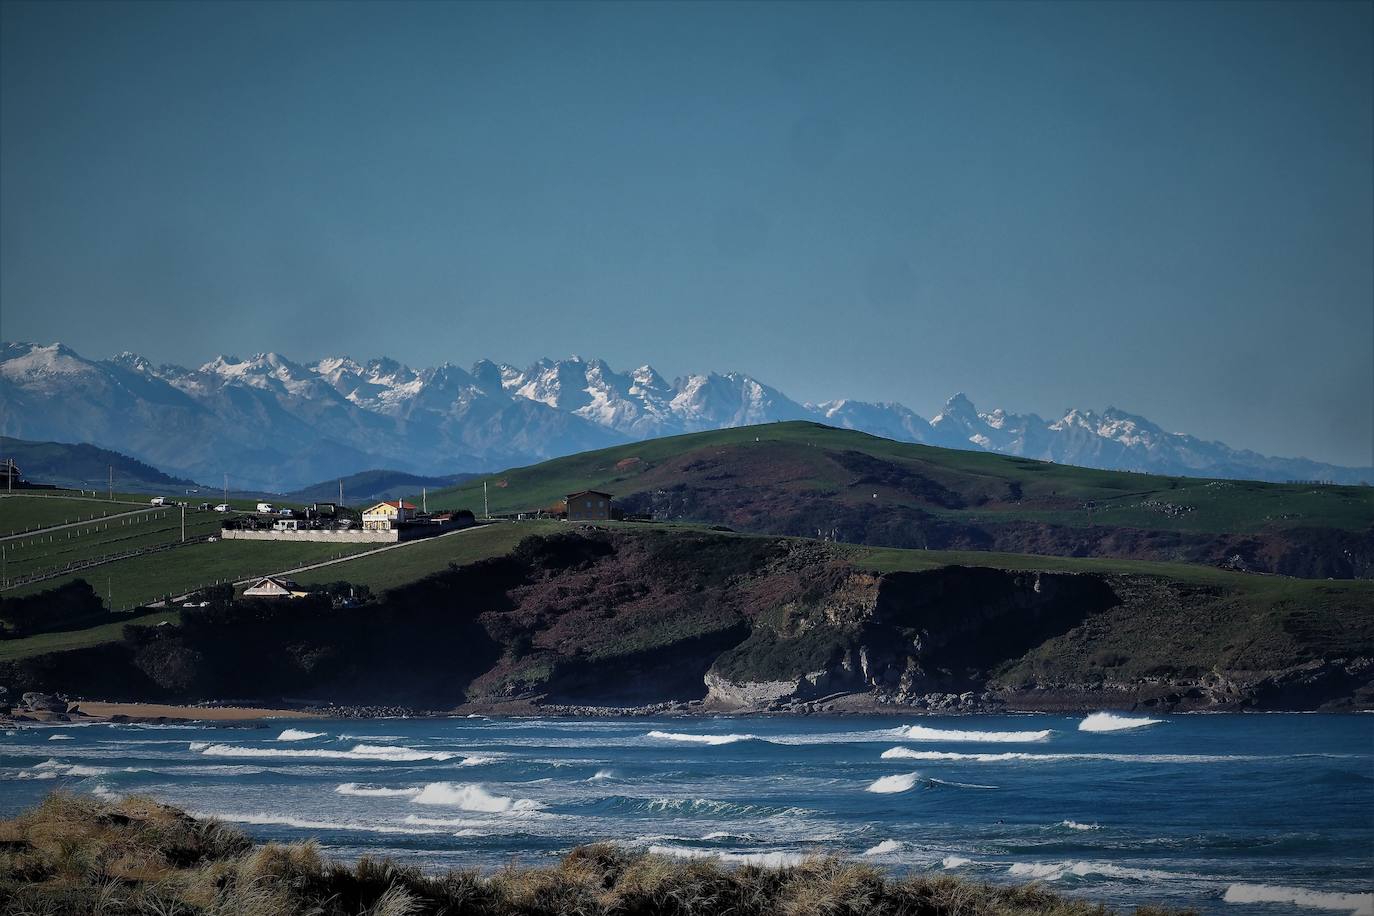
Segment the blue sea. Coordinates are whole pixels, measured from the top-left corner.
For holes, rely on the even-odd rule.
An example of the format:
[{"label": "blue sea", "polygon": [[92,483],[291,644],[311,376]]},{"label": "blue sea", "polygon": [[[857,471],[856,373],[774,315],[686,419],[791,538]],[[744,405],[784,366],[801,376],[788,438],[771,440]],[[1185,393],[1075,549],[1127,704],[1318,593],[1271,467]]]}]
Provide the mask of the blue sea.
[{"label": "blue sea", "polygon": [[235,823],[262,841],[316,838],[336,858],[380,853],[432,868],[548,863],[578,843],[603,840],[674,856],[718,856],[726,862],[786,864],[815,853],[846,855],[890,870],[942,872],[987,882],[1040,881],[1066,894],[1101,899],[1122,909],[1151,901],[1232,915],[1374,911],[1374,716],[1258,715],[1127,716],[1100,714],[1091,717],[755,718],[274,720],[255,728],[203,725],[92,725],[16,728],[0,735],[0,814],[11,816],[58,787],[108,798],[138,792]]}]

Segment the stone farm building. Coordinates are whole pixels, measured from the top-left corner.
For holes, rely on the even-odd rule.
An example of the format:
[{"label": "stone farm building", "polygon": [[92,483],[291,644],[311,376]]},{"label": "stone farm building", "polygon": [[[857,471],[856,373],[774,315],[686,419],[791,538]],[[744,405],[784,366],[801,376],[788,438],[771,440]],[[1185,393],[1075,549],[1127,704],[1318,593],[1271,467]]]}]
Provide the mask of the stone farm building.
[{"label": "stone farm building", "polygon": [[360,514],[361,528],[353,518],[345,517],[334,504],[317,504],[302,512],[284,509],[274,513],[250,513],[224,520],[221,535],[224,539],[264,540],[285,540],[339,543],[406,541],[434,536],[473,525],[476,519],[468,509],[427,514],[419,512],[414,505],[400,499],[374,504]]},{"label": "stone farm building", "polygon": [[565,501],[568,521],[604,521],[612,518],[612,494],[591,490],[586,490],[566,495]]}]

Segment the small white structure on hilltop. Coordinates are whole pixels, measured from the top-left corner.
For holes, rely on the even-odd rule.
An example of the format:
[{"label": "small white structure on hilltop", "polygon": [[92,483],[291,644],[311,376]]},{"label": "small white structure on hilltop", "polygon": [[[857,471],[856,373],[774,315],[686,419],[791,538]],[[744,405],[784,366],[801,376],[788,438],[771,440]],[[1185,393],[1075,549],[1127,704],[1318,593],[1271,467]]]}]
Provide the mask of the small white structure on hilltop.
[{"label": "small white structure on hilltop", "polygon": [[277,577],[266,577],[261,579],[244,591],[244,597],[257,598],[294,598],[305,597],[308,593],[299,589],[298,585],[293,580]]},{"label": "small white structure on hilltop", "polygon": [[390,530],[414,519],[417,507],[407,502],[399,500],[380,503],[362,512],[362,526],[364,530]]}]

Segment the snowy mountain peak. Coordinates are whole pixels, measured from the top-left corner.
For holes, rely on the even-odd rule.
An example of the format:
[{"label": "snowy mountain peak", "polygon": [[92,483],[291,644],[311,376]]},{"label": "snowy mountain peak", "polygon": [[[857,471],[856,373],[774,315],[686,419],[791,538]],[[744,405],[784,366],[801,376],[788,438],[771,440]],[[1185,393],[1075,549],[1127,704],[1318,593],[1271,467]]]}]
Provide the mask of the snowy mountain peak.
[{"label": "snowy mountain peak", "polygon": [[783,420],[808,419],[895,439],[1113,469],[1284,480],[1319,478],[1353,483],[1374,478],[1374,469],[1347,469],[1305,460],[1270,458],[1162,429],[1148,420],[1112,406],[1101,413],[1073,408],[1053,422],[996,408],[982,413],[963,392],[951,397],[930,422],[901,404],[841,398],[803,405],[744,372],[691,374],[668,381],[648,364],[622,373],[598,358],[539,359],[524,369],[483,359],[466,371],[449,363],[418,370],[385,356],[362,363],[337,355],[304,366],[270,350],[245,359],[223,354],[194,370],[153,363],[129,352],[104,362],[89,361],[62,344],[0,343],[0,419],[7,434],[65,441],[98,441],[187,476],[214,479],[228,466],[256,466],[262,476],[244,483],[264,488],[287,488],[364,467],[393,467],[417,473],[489,470],[636,439]]}]

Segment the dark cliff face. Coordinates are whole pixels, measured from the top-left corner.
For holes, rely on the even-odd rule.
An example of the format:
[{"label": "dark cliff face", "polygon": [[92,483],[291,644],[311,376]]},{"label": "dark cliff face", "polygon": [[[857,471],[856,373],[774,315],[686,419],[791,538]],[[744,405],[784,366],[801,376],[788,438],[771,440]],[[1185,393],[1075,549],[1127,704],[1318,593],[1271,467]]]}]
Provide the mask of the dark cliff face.
[{"label": "dark cliff face", "polygon": [[184,612],[180,626],[128,627],[121,642],[0,664],[0,683],[16,694],[35,689],[106,699],[183,701],[294,699],[446,709],[467,702],[531,701],[633,705],[722,696],[741,706],[850,692],[902,706],[931,694],[988,691],[1024,709],[1098,706],[1315,708],[1334,701],[1369,702],[1374,664],[1374,623],[1354,609],[1365,592],[1355,583],[1307,583],[1290,595],[1282,579],[1245,579],[1276,587],[1262,599],[1224,587],[1174,582],[1150,576],[1019,572],[979,566],[877,574],[853,567],[849,550],[824,543],[689,530],[581,530],[524,540],[510,555],[450,569],[353,608],[332,608],[326,598],[240,602]]}]

